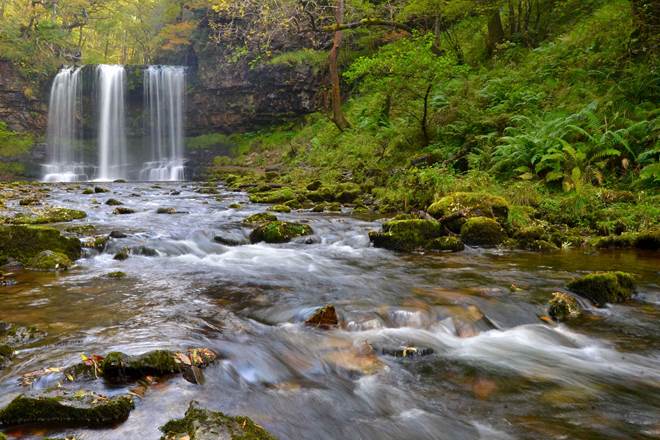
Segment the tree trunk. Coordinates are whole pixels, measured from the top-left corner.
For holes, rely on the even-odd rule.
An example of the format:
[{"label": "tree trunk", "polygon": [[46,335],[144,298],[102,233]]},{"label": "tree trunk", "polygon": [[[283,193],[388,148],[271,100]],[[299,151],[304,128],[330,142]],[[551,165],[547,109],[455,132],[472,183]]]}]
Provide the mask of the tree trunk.
[{"label": "tree trunk", "polygon": [[508,0],[509,20],[509,38],[510,38],[517,32],[516,28],[515,15],[515,9],[514,5],[513,0]]},{"label": "tree trunk", "polygon": [[492,13],[489,19],[488,24],[488,30],[487,45],[488,54],[490,55],[496,50],[496,45],[504,41],[505,37],[500,14],[499,9],[495,9]]},{"label": "tree trunk", "polygon": [[424,143],[424,148],[430,144],[430,136],[429,136],[427,123],[428,117],[428,104],[431,91],[432,91],[433,83],[431,80],[428,85],[424,97],[423,115],[421,121],[421,126]]},{"label": "tree trunk", "polygon": [[339,130],[343,131],[350,127],[350,126],[343,113],[342,109],[341,86],[338,60],[339,50],[341,46],[343,37],[343,31],[339,28],[343,25],[344,7],[344,0],[337,0],[336,5],[335,17],[337,24],[337,29],[334,34],[333,45],[329,54],[329,67],[331,84],[332,88],[331,95],[331,101],[333,116],[333,121]]},{"label": "tree trunk", "polygon": [[660,43],[660,3],[656,0],[632,0],[632,12],[635,29],[632,36],[631,49],[634,54],[657,54]]}]

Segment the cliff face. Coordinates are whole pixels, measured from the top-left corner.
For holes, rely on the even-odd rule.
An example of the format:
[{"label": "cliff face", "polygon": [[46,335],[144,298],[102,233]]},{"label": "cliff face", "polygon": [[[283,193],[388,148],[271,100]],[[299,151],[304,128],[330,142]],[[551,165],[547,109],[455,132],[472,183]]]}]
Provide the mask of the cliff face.
[{"label": "cliff face", "polygon": [[32,83],[24,79],[13,65],[7,61],[0,59],[0,120],[6,123],[10,130],[22,132],[27,131],[39,134],[43,132],[47,125],[47,107],[48,95],[44,96],[41,85]]}]

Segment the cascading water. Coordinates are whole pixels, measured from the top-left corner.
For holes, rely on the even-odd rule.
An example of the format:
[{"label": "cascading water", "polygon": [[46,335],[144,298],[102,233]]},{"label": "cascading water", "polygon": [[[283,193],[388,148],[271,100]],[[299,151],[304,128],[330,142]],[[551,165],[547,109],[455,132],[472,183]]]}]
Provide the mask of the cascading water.
[{"label": "cascading water", "polygon": [[116,65],[98,65],[97,70],[99,114],[98,143],[99,164],[97,180],[105,180],[126,179],[128,163],[125,117],[125,104],[126,72],[124,66]]},{"label": "cascading water", "polygon": [[80,144],[82,132],[82,87],[81,68],[65,67],[58,73],[53,82],[51,89],[49,106],[47,140],[50,162],[44,166],[44,180],[69,182],[87,179],[80,151]]},{"label": "cascading water", "polygon": [[150,152],[150,161],[145,163],[140,175],[141,180],[156,181],[176,181],[184,179],[184,166],[183,151],[184,129],[183,118],[185,83],[185,68],[178,66],[149,66],[144,73],[145,107],[148,112],[147,124],[145,128],[149,140]]}]

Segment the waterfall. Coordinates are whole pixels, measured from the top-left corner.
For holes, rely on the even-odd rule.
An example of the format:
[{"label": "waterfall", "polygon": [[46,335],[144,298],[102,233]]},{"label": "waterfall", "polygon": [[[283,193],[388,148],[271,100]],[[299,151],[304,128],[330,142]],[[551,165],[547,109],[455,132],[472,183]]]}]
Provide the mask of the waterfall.
[{"label": "waterfall", "polygon": [[99,160],[97,180],[104,180],[127,179],[128,160],[125,121],[125,100],[126,78],[125,67],[118,65],[98,65],[97,73],[99,117],[98,128],[98,148]]},{"label": "waterfall", "polygon": [[178,66],[149,66],[144,72],[144,83],[145,109],[148,113],[145,129],[149,141],[150,161],[145,163],[140,175],[141,180],[158,181],[175,181],[184,179],[184,161],[183,157],[184,129],[183,119],[185,84],[185,68]]},{"label": "waterfall", "polygon": [[81,68],[65,67],[56,75],[51,88],[48,117],[47,142],[50,162],[44,166],[44,181],[61,181],[68,182],[87,179],[79,146],[82,135],[82,89]]},{"label": "waterfall", "polygon": [[[186,69],[180,66],[138,66],[127,68],[120,65],[99,65],[95,67],[65,67],[56,75],[51,89],[48,125],[48,160],[44,168],[44,181],[57,182],[85,181],[89,180],[110,181],[115,180],[176,181],[185,179],[184,138],[184,120]],[[90,115],[83,115],[83,101],[86,110]]]}]

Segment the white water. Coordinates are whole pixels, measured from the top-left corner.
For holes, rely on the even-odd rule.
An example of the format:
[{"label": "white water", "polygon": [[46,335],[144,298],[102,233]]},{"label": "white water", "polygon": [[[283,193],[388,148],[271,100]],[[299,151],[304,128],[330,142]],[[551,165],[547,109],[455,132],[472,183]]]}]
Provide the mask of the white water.
[{"label": "white water", "polygon": [[53,82],[50,95],[47,138],[48,150],[50,162],[44,166],[44,180],[49,182],[58,181],[68,182],[87,179],[85,173],[80,152],[78,148],[82,133],[82,91],[81,68],[65,67],[58,73]]},{"label": "white water", "polygon": [[99,159],[99,166],[97,180],[106,181],[118,179],[126,179],[128,162],[125,122],[125,100],[126,78],[125,67],[118,65],[98,65],[97,70],[98,81],[99,117],[98,149]]},{"label": "white water", "polygon": [[141,180],[156,181],[176,181],[184,179],[184,161],[183,157],[184,131],[183,116],[185,84],[185,68],[178,66],[149,66],[144,73],[145,107],[148,112],[148,116],[146,130],[148,134],[150,150],[150,161],[146,163],[140,173]]}]

